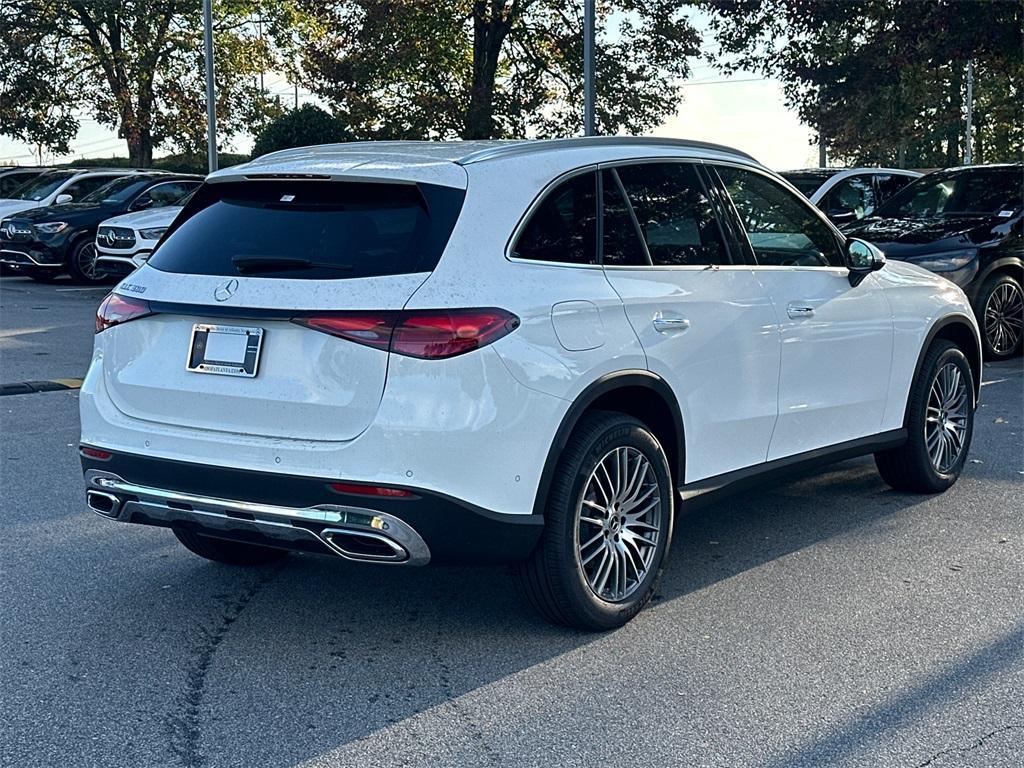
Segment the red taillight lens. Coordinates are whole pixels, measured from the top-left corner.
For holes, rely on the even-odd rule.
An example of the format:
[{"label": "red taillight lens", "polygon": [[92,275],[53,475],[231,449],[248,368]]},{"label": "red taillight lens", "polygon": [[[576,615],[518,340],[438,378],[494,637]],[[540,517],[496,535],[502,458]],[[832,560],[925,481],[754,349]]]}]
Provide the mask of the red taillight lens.
[{"label": "red taillight lens", "polygon": [[81,455],[90,458],[104,461],[109,460],[112,456],[111,452],[87,446],[80,446],[80,451]]},{"label": "red taillight lens", "polygon": [[403,489],[378,486],[364,485],[338,482],[329,484],[331,490],[341,493],[380,497],[403,498],[414,498],[415,494]]},{"label": "red taillight lens", "polygon": [[352,341],[407,356],[424,359],[441,359],[455,356],[480,348],[501,338],[517,328],[520,321],[514,314],[501,309],[485,308],[479,309],[425,310],[395,312],[341,313],[302,318],[296,318],[293,322]]},{"label": "red taillight lens", "polygon": [[111,293],[103,301],[97,311],[95,325],[96,334],[116,325],[121,324],[147,315],[152,314],[148,302],[142,300]]}]

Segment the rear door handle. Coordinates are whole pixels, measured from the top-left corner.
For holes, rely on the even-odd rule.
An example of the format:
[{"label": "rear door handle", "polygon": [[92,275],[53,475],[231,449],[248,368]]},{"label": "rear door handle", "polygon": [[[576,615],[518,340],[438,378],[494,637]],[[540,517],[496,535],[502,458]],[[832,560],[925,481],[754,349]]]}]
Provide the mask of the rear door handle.
[{"label": "rear door handle", "polygon": [[806,305],[791,303],[787,307],[787,314],[792,319],[803,319],[812,317],[814,315],[814,311],[813,307]]},{"label": "rear door handle", "polygon": [[653,326],[656,331],[660,333],[670,333],[676,331],[684,331],[688,329],[690,324],[688,319],[677,316],[670,315],[666,316],[659,312],[655,316],[653,320]]}]

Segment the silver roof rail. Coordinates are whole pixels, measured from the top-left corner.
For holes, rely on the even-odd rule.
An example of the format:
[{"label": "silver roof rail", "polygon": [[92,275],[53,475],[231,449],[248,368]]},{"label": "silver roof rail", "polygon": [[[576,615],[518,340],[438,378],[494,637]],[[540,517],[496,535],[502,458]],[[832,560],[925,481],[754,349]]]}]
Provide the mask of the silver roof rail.
[{"label": "silver roof rail", "polygon": [[746,153],[723,145],[700,141],[653,137],[597,136],[558,139],[513,141],[473,152],[455,161],[460,165],[467,165],[491,159],[552,150],[582,147],[622,147],[643,146],[682,149],[698,149],[711,150],[745,158],[757,164],[757,159]]}]

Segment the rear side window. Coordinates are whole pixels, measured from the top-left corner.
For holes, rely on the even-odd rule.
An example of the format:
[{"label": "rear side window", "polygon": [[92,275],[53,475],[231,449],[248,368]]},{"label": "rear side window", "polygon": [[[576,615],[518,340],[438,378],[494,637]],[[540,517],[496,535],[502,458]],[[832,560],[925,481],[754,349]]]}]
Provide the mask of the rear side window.
[{"label": "rear side window", "polygon": [[517,258],[574,264],[597,264],[596,230],[597,226],[596,176],[592,171],[572,177],[555,187],[532,213],[514,246],[512,255]]},{"label": "rear side window", "polygon": [[610,266],[649,266],[650,263],[643,248],[630,206],[624,198],[615,172],[611,170],[602,170],[603,234],[603,264]]},{"label": "rear side window", "polygon": [[461,210],[465,191],[436,185],[422,184],[287,180],[206,183],[194,194],[148,263],[157,269],[177,273],[305,279],[342,279],[416,273],[435,269]]},{"label": "rear side window", "polygon": [[875,177],[877,183],[878,195],[878,204],[884,203],[912,181],[912,177],[896,174],[880,174]]},{"label": "rear side window", "polygon": [[616,169],[634,211],[654,266],[703,266],[729,263],[712,205],[694,168],[688,163],[654,163],[622,166]]}]

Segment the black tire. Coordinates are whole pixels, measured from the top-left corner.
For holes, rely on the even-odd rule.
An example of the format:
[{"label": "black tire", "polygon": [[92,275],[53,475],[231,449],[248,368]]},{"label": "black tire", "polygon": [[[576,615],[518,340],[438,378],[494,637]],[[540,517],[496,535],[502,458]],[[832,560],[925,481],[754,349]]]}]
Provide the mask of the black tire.
[{"label": "black tire", "polygon": [[[973,433],[975,396],[975,390],[972,371],[965,355],[954,343],[941,339],[934,342],[927,352],[918,377],[911,386],[905,422],[908,434],[907,442],[898,448],[876,453],[875,458],[877,468],[885,482],[896,490],[919,493],[937,493],[947,490],[959,477],[967,457]],[[938,374],[948,364],[954,364],[966,385],[967,397],[963,439],[959,453],[951,465],[941,470],[937,468],[929,452],[926,434],[926,422],[929,400]]]},{"label": "black tire", "polygon": [[80,238],[72,244],[68,255],[67,268],[68,272],[76,282],[84,284],[98,284],[104,282],[108,277],[96,263],[97,253],[92,238],[86,236]]},{"label": "black tire", "polygon": [[173,532],[180,542],[189,550],[199,556],[209,560],[231,565],[254,566],[276,563],[289,555],[286,550],[205,536],[186,529],[174,528]]},{"label": "black tire", "polygon": [[998,273],[988,277],[978,292],[975,312],[981,331],[981,336],[984,358],[990,360],[1001,360],[1020,354],[1024,337],[1024,292],[1019,281],[1009,274]]},{"label": "black tire", "polygon": [[25,270],[24,274],[35,282],[42,283],[52,283],[60,276],[61,272],[58,270],[32,269],[30,270]]},{"label": "black tire", "polygon": [[[514,567],[519,587],[528,602],[549,621],[583,630],[608,630],[624,625],[648,603],[655,592],[663,571],[671,541],[674,506],[674,488],[668,463],[661,445],[643,423],[624,414],[596,411],[583,416],[559,459],[546,504],[544,533],[530,558]],[[627,467],[629,455],[641,455],[646,461],[637,489],[649,478],[648,490],[657,487],[659,529],[655,545],[647,551],[651,558],[640,579],[632,579],[631,592],[615,602],[603,599],[591,587],[577,551],[582,523],[579,517],[592,473],[597,471],[599,463],[617,448],[623,448]],[[598,540],[597,547],[617,547],[610,542]],[[620,550],[627,550],[624,532]],[[613,522],[614,514],[608,512],[605,521]],[[610,536],[601,527],[597,535]],[[637,548],[628,555],[632,563]],[[636,466],[638,473],[642,465],[638,458]]]}]

